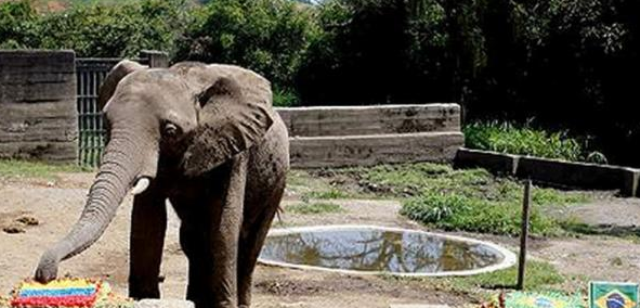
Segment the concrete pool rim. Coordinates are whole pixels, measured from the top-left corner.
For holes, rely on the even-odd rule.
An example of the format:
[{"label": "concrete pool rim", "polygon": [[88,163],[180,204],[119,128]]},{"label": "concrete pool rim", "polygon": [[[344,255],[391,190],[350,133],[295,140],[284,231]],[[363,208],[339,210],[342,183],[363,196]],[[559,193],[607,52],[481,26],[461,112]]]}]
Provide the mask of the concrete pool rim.
[{"label": "concrete pool rim", "polygon": [[477,269],[428,273],[410,273],[379,271],[366,271],[337,269],[308,265],[296,264],[259,258],[258,262],[264,265],[303,270],[309,270],[340,273],[354,275],[388,275],[402,277],[441,277],[468,276],[492,272],[508,268],[516,264],[517,259],[515,254],[507,249],[491,242],[460,236],[425,231],[421,230],[369,225],[324,225],[322,226],[309,226],[271,229],[268,234],[268,237],[274,237],[305,232],[332,231],[366,230],[397,232],[403,232],[418,233],[448,240],[482,245],[490,248],[496,251],[503,256],[503,260],[495,264]]}]

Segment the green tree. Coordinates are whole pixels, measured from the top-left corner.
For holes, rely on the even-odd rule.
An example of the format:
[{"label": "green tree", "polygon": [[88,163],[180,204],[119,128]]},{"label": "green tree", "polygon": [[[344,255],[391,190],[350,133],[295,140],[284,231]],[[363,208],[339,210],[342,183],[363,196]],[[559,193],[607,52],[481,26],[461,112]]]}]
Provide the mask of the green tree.
[{"label": "green tree", "polygon": [[293,90],[292,82],[309,45],[317,31],[312,11],[289,0],[215,0],[197,12],[197,16],[187,30],[180,43],[177,60],[196,60],[211,63],[228,63],[247,67],[267,77],[280,90]]},{"label": "green tree", "polygon": [[95,4],[77,5],[65,11],[38,15],[28,1],[1,4],[0,8],[2,15],[0,22],[0,44],[6,48],[74,49],[79,56],[90,57],[114,57],[135,56],[142,49],[157,49],[171,52],[174,48],[174,43],[187,17],[187,6],[184,0],[142,0],[119,5]]},{"label": "green tree", "polygon": [[17,2],[12,2],[0,3],[0,48],[8,49],[25,48],[34,45],[37,40],[37,28],[36,23],[38,17],[35,11],[27,1],[19,1]]}]

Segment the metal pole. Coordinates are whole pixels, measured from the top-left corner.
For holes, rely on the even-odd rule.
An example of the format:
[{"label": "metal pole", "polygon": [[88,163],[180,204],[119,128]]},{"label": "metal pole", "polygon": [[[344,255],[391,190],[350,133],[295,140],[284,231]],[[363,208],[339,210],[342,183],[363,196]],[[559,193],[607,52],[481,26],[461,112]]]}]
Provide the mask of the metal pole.
[{"label": "metal pole", "polygon": [[518,272],[518,280],[517,284],[516,289],[523,290],[524,286],[525,267],[526,261],[526,251],[528,235],[529,227],[529,220],[530,216],[529,214],[531,199],[531,190],[532,184],[530,179],[525,182],[523,202],[521,230],[520,247],[519,263]]}]

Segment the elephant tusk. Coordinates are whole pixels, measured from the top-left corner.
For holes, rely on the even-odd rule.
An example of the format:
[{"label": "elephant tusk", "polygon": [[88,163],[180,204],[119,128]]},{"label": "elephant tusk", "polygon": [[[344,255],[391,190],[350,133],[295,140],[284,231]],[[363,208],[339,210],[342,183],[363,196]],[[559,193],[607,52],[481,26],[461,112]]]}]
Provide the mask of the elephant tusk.
[{"label": "elephant tusk", "polygon": [[138,179],[135,185],[131,191],[132,196],[133,195],[137,195],[145,191],[148,187],[150,183],[150,182],[149,178],[144,177],[139,179]]}]

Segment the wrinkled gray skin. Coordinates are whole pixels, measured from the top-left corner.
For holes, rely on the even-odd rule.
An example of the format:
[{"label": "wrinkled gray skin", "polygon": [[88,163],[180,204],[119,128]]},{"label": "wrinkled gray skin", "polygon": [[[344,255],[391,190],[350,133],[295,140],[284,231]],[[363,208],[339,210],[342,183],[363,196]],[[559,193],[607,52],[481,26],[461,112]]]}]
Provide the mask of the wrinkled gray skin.
[{"label": "wrinkled gray skin", "polygon": [[36,280],[45,282],[56,278],[59,262],[84,251],[100,237],[114,216],[123,198],[141,178],[150,179],[150,185],[145,191],[135,196],[131,223],[129,292],[132,298],[159,298],[158,278],[167,220],[165,200],[169,199],[181,220],[180,239],[182,248],[189,260],[189,280],[187,296],[198,308],[250,306],[251,278],[261,248],[284,191],[286,173],[289,163],[287,131],[282,121],[271,105],[272,96],[269,81],[252,72],[235,66],[180,63],[168,69],[149,69],[134,62],[124,60],[111,71],[101,89],[99,103],[104,106],[109,129],[109,139],[100,169],[92,186],[83,213],[67,236],[43,254],[35,275]]}]

